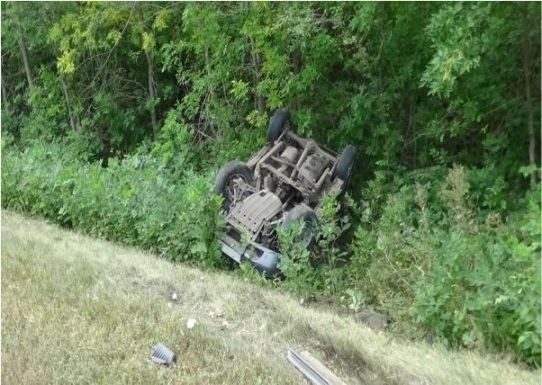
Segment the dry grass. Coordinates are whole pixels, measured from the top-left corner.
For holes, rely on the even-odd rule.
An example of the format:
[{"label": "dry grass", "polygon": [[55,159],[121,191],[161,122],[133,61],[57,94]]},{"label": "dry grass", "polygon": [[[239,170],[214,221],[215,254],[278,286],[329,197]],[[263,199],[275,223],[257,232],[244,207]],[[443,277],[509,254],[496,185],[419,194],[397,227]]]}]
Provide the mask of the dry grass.
[{"label": "dry grass", "polygon": [[[172,264],[140,252],[75,234],[12,213],[2,212],[2,382],[12,384],[191,384],[195,383],[222,384],[279,384],[303,383],[303,379],[285,360],[287,347],[310,351],[350,384],[539,384],[539,373],[524,371],[506,362],[497,362],[469,353],[452,353],[422,344],[400,343],[383,334],[378,334],[348,318],[342,318],[328,311],[303,307],[290,297],[242,282],[227,274],[211,273]],[[150,361],[149,354],[156,342],[163,342],[178,353],[178,363],[170,368],[159,367]],[[187,318],[195,318],[199,323],[192,329],[186,329]],[[178,301],[171,301],[171,292],[178,293]]]}]

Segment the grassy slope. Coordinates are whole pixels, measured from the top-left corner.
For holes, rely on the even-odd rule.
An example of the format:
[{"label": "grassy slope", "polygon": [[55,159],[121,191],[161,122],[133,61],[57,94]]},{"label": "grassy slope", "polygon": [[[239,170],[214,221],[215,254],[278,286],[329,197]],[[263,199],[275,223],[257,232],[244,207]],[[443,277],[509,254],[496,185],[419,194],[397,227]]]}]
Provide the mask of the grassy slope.
[{"label": "grassy slope", "polygon": [[[450,384],[539,384],[539,374],[523,371],[506,362],[492,362],[472,353],[451,353],[421,344],[413,345],[392,340],[384,334],[377,334],[350,319],[342,318],[330,312],[302,307],[293,299],[277,292],[267,291],[235,279],[231,275],[205,272],[169,263],[137,251],[85,237],[7,212],[2,212],[2,382],[12,384],[129,384],[204,383],[215,384],[302,383],[301,377],[285,359],[287,347],[310,351],[349,383]],[[178,353],[178,363],[169,369],[154,365],[148,358],[153,346],[161,341]],[[187,318],[199,321],[193,329],[186,329]],[[171,301],[171,292],[178,293],[179,301]]]}]

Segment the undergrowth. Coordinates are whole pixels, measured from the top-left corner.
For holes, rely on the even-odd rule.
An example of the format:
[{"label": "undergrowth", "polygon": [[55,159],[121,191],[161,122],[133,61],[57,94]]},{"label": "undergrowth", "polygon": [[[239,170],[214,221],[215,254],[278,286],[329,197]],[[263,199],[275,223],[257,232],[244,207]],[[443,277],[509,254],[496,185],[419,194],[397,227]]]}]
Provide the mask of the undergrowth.
[{"label": "undergrowth", "polygon": [[[469,181],[471,171],[458,166],[449,170],[433,169],[400,183],[384,197],[377,196],[384,188],[378,178],[369,185],[365,200],[357,202],[348,196],[338,199],[327,197],[319,211],[315,249],[310,253],[298,239],[302,225],[279,232],[283,257],[280,264],[285,279],[267,283],[244,266],[241,273],[246,279],[257,280],[262,284],[278,286],[307,300],[316,299],[330,300],[355,312],[368,308],[385,313],[392,319],[392,329],[417,338],[423,337],[455,348],[477,349],[494,353],[510,355],[531,366],[540,366],[540,188],[531,189],[520,203],[525,208],[504,216],[499,210],[478,209],[474,204]],[[2,153],[2,207],[39,216],[89,235],[117,241],[149,250],[168,259],[211,268],[224,267],[231,262],[220,253],[218,242],[225,220],[220,212],[221,199],[210,194],[214,172],[198,173],[192,170],[194,162],[187,156],[164,157],[164,152],[138,153],[119,159],[111,158],[106,169],[98,163],[75,162],[69,148],[60,143],[47,145],[37,143],[21,152],[7,146]],[[177,167],[166,167],[171,161]]]},{"label": "undergrowth", "polygon": [[216,238],[222,232],[223,218],[220,212],[221,198],[209,194],[211,187],[211,174],[197,174],[187,169],[181,176],[172,172],[151,156],[138,154],[125,157],[121,161],[111,158],[108,168],[104,168],[98,163],[74,163],[62,157],[62,145],[35,145],[20,153],[5,151],[2,158],[2,206],[8,208],[38,216],[90,235],[118,241],[128,245],[138,246],[175,261],[187,261],[210,267],[217,267],[223,264]]}]

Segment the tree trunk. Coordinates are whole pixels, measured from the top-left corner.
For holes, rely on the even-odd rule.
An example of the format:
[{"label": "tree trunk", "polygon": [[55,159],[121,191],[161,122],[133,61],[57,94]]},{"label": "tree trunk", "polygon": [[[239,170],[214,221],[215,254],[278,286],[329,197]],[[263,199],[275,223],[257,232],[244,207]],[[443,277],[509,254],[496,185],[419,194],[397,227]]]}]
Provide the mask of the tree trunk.
[{"label": "tree trunk", "polygon": [[75,131],[81,133],[82,129],[79,117],[74,114],[73,110],[72,105],[68,90],[67,84],[65,78],[62,76],[60,76],[62,87],[69,116],[70,123],[70,127]]},{"label": "tree trunk", "polygon": [[1,84],[2,100],[2,104],[7,103],[8,100],[7,95],[7,91],[5,83],[3,78],[0,79]]},{"label": "tree trunk", "polygon": [[[531,44],[529,24],[527,21],[528,15],[525,15],[525,24],[526,29],[523,36],[523,67],[525,86],[527,121],[527,125],[529,140],[529,165],[536,167],[535,156],[535,152],[536,142],[534,130],[534,121],[532,100],[531,87],[531,75],[530,64],[532,60],[531,53]],[[530,181],[532,187],[536,186],[537,176],[537,172],[536,169],[531,172]]]},{"label": "tree trunk", "polygon": [[[215,98],[215,91],[214,82],[210,81],[208,84],[208,95],[205,96],[205,100],[198,113],[198,121],[197,123],[199,136],[208,137],[208,136],[204,131],[208,128],[213,138],[217,136],[217,132],[215,128],[215,121],[212,117],[210,111],[210,106]],[[208,45],[205,50],[205,68],[208,76],[210,79],[212,73],[211,68],[211,60]],[[202,116],[203,120],[204,123],[202,123]]]},{"label": "tree trunk", "polygon": [[302,66],[302,62],[301,53],[299,49],[297,47],[292,54],[293,68],[293,74],[296,75],[300,73]]},{"label": "tree trunk", "polygon": [[[253,74],[253,79],[255,90],[257,88],[261,80],[261,76],[260,75],[263,58],[261,53],[256,52],[255,43],[252,37],[250,40],[252,54]],[[256,90],[255,93],[255,107],[260,117],[264,116],[266,108],[265,98]]]},{"label": "tree trunk", "polygon": [[[206,47],[205,52],[205,66],[207,74],[207,76],[211,76],[211,62],[210,58],[209,47]],[[209,87],[210,101],[214,100],[215,96],[215,94],[214,87],[212,82],[209,82]]]},{"label": "tree trunk", "polygon": [[[300,73],[303,65],[302,60],[302,56],[301,52],[299,48],[297,48],[293,51],[292,56],[293,74],[296,75]],[[297,98],[295,98],[293,104],[291,107],[295,110],[297,110],[301,108],[301,107]]]},{"label": "tree trunk", "polygon": [[[152,52],[144,48],[144,50],[147,62],[148,72],[148,90],[150,109],[151,120],[153,131],[155,139],[159,134],[158,130],[158,126],[156,110],[154,105],[156,93],[155,92],[155,85],[154,66]],[[152,34],[152,32],[149,32],[147,27],[145,23],[145,20],[141,3],[138,3],[137,7],[140,15],[141,24],[142,24],[144,33]]]},{"label": "tree trunk", "polygon": [[74,117],[73,117],[70,103],[70,99],[68,93],[67,87],[65,79],[61,76],[61,82],[64,95],[66,104],[66,107],[68,111],[70,126],[72,130],[77,131],[75,124],[75,122]]},{"label": "tree trunk", "polygon": [[21,54],[26,75],[30,91],[31,90],[32,90],[34,85],[33,84],[33,79],[31,71],[30,63],[28,58],[26,45],[22,37],[19,32],[18,38]]},{"label": "tree trunk", "polygon": [[155,97],[154,80],[154,72],[153,59],[151,53],[147,51],[145,51],[148,67],[148,78],[149,98],[149,102],[152,103],[150,112],[153,131],[155,138],[157,137],[158,133],[158,127],[156,111],[154,104]]}]

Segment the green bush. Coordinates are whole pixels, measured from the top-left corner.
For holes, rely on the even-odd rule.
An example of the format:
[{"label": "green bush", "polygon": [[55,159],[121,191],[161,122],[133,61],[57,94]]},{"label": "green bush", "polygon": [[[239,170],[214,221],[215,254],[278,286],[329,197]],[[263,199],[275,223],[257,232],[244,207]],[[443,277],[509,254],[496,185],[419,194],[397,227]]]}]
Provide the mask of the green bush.
[{"label": "green bush", "polygon": [[223,263],[216,240],[222,229],[223,219],[220,212],[221,199],[210,194],[212,174],[198,175],[187,172],[179,182],[159,161],[148,156],[134,155],[125,158],[121,161],[111,160],[108,168],[103,168],[97,163],[93,164],[68,162],[62,158],[62,145],[36,145],[21,153],[9,150],[4,151],[2,159],[2,206],[8,208],[37,215],[87,234],[149,249],[170,259],[187,261],[207,266],[215,266]]},{"label": "green bush", "polygon": [[529,364],[540,365],[540,297],[540,205],[531,199],[530,210],[521,217],[504,224],[497,215],[489,215],[483,222],[475,219],[465,219],[451,227],[449,232],[439,231],[433,236],[438,240],[438,246],[430,268],[416,284],[416,295],[412,313],[416,321],[432,332],[436,338],[447,345],[484,348],[494,352],[512,352]]},{"label": "green bush", "polygon": [[319,221],[314,225],[315,235],[315,244],[311,251],[307,250],[306,245],[299,241],[305,225],[303,222],[294,223],[286,228],[279,227],[278,232],[282,256],[279,266],[286,279],[281,285],[286,290],[300,295],[304,298],[309,298],[317,296],[326,296],[338,300],[344,296],[348,279],[347,256],[345,252],[346,246],[341,244],[341,238],[350,227],[349,217],[340,213],[341,205],[336,196],[324,196],[322,204],[317,211]]},{"label": "green bush", "polygon": [[352,244],[352,279],[349,283],[364,301],[391,315],[400,330],[420,331],[450,347],[476,348],[494,352],[509,352],[530,365],[540,366],[540,191],[538,187],[528,194],[521,206],[525,208],[503,220],[500,213],[502,207],[494,207],[500,211],[476,210],[472,205],[472,188],[468,182],[468,173],[463,167],[454,167],[440,184],[440,188],[418,184],[402,186],[397,193],[390,195],[380,217],[370,227],[360,226],[356,229]]}]

